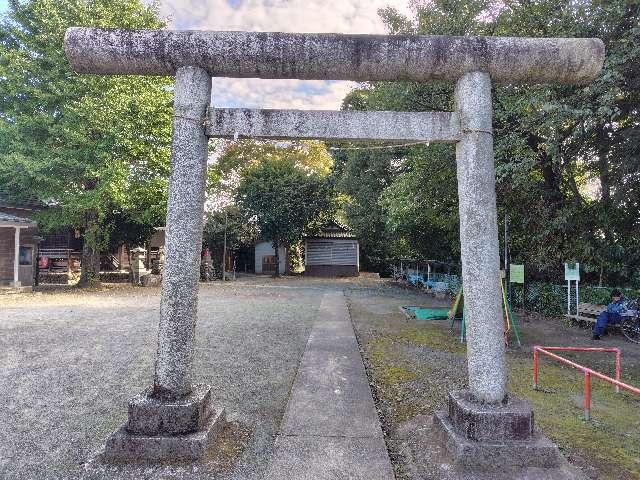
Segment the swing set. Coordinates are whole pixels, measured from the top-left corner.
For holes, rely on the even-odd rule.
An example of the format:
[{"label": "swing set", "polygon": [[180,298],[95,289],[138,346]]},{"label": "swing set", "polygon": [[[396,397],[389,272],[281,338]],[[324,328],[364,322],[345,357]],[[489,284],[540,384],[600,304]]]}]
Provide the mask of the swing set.
[{"label": "swing set", "polygon": [[[520,334],[516,322],[506,295],[505,286],[501,280],[502,304],[503,318],[505,323],[504,332],[505,345],[509,345],[509,335],[512,331],[519,346],[522,346]],[[464,310],[463,306],[464,302],[464,298],[463,287],[461,286],[449,311],[448,317],[450,324],[450,330],[453,334],[455,320],[461,320],[460,340],[461,344],[465,342],[466,334]]]}]

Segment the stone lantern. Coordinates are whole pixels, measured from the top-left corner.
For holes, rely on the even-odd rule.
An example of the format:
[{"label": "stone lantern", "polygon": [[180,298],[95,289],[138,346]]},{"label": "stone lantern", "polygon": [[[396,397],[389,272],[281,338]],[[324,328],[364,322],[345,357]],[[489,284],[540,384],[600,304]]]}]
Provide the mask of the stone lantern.
[{"label": "stone lantern", "polygon": [[131,250],[131,269],[133,277],[133,283],[138,286],[141,282],[141,276],[147,273],[144,262],[145,262],[147,250],[141,247],[137,247]]}]

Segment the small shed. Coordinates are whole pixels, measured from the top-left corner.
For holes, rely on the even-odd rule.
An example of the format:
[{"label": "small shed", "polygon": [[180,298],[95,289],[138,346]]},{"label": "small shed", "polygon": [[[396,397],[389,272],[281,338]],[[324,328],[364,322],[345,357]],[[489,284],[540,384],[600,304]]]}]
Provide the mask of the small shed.
[{"label": "small shed", "polygon": [[[271,241],[265,241],[255,244],[255,274],[274,274],[276,270],[276,259],[275,250]],[[287,260],[287,249],[284,247],[280,247],[278,252],[279,256],[279,271],[281,275],[289,272],[289,266]]]},{"label": "small shed", "polygon": [[32,219],[0,211],[0,285],[13,287],[32,286],[34,277],[34,265],[36,254],[37,242],[33,239],[37,229],[37,224]]},{"label": "small shed", "polygon": [[350,229],[334,221],[326,224],[322,227],[320,233],[314,236],[306,236],[305,241],[305,275],[327,277],[350,277],[359,275],[359,242]]}]

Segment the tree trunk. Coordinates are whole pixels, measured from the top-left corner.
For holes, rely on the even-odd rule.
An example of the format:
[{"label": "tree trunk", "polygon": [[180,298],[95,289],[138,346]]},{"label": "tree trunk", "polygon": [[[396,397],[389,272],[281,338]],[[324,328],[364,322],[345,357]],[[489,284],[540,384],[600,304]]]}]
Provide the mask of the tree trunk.
[{"label": "tree trunk", "polygon": [[600,266],[599,281],[599,287],[603,286],[602,285],[603,279],[603,264],[602,262]]},{"label": "tree trunk", "polygon": [[83,244],[81,262],[81,273],[79,281],[77,285],[80,288],[100,286],[99,272],[100,268],[100,253],[96,247],[98,245],[99,229],[97,212],[91,209],[85,216],[84,240]]},{"label": "tree trunk", "polygon": [[276,263],[275,267],[274,278],[276,278],[280,276],[279,265],[279,242],[275,241],[274,240],[272,245],[273,245],[275,253],[275,259]]},{"label": "tree trunk", "polygon": [[607,155],[608,153],[608,146],[605,141],[605,135],[602,131],[598,136],[599,145],[598,152],[598,172],[601,190],[601,204],[605,207],[605,211],[608,211],[611,200],[611,189],[610,168]]},{"label": "tree trunk", "polygon": [[538,166],[543,177],[543,193],[546,203],[553,215],[564,205],[564,200],[561,188],[560,181],[561,176],[554,165],[553,158],[539,145],[545,141],[540,137],[532,133],[527,136],[527,144],[537,156]]}]

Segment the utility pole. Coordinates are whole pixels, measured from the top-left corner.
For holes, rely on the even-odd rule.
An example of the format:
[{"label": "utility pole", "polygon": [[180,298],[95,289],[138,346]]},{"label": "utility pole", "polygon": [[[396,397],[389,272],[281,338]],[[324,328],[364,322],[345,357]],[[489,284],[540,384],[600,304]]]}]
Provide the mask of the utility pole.
[{"label": "utility pole", "polygon": [[508,232],[508,217],[505,212],[504,221],[504,259],[505,281],[506,285],[505,286],[508,290],[508,298],[509,304],[511,304],[512,298],[512,292],[510,280],[509,261],[509,257]]},{"label": "utility pole", "polygon": [[505,213],[504,220],[504,261],[505,279],[508,273],[508,231],[507,220],[507,216]]},{"label": "utility pole", "polygon": [[225,279],[226,256],[227,242],[227,235],[228,217],[228,213],[226,207],[225,209],[225,213],[224,236],[223,250],[222,261],[222,280],[224,283]]}]

